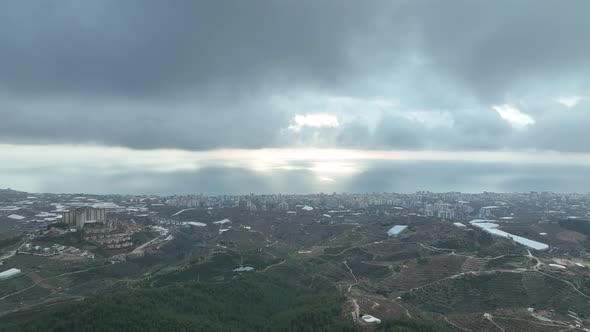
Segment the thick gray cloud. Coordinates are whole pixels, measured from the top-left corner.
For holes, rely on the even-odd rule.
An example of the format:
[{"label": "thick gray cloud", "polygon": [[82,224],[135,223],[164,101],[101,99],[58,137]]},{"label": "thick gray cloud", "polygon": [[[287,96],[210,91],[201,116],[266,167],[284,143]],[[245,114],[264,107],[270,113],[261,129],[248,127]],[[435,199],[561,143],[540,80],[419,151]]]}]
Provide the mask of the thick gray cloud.
[{"label": "thick gray cloud", "polygon": [[[288,125],[289,121],[286,114],[273,112],[265,102],[255,103],[248,100],[233,100],[211,103],[196,101],[165,101],[158,100],[147,103],[128,101],[97,100],[93,102],[83,102],[78,100],[73,102],[69,101],[48,101],[41,103],[6,103],[4,108],[6,115],[0,123],[0,139],[10,142],[25,143],[47,142],[52,143],[88,143],[144,149],[153,148],[173,148],[202,150],[217,148],[256,148],[272,146],[278,138],[279,132],[275,129]],[[216,107],[216,112],[211,112],[210,107]]]},{"label": "thick gray cloud", "polygon": [[590,8],[590,3],[582,0],[561,3],[553,1],[521,1],[479,2],[463,0],[458,0],[451,3],[431,1],[414,3],[409,10],[410,21],[416,26],[424,52],[439,72],[460,79],[464,87],[474,89],[479,95],[493,102],[509,94],[528,94],[533,87],[555,87],[555,83],[564,78],[575,77],[567,88],[582,88],[587,90],[590,86],[588,80],[578,75],[581,71],[588,71],[590,67],[587,55],[590,50],[590,41],[587,37],[590,30],[590,22],[585,17]]},{"label": "thick gray cloud", "polygon": [[[105,0],[89,2],[73,1],[3,1],[0,6],[0,143],[88,143],[146,149],[163,147],[200,150],[236,147],[248,148],[294,146],[465,150],[530,149],[590,152],[585,140],[585,127],[590,123],[588,99],[570,110],[554,102],[559,96],[590,96],[590,20],[586,19],[590,3],[583,0],[562,2],[532,0],[515,2],[433,1],[209,1]],[[288,129],[295,114],[332,113],[341,120],[337,128],[305,127],[296,132]],[[491,108],[507,103],[530,115],[536,123],[515,129]],[[368,101],[367,105],[344,108],[311,105],[301,101],[311,94],[324,100],[336,96]],[[292,100],[287,107],[276,103],[277,96]]]},{"label": "thick gray cloud", "polygon": [[549,112],[539,119],[535,125],[522,135],[522,140],[514,143],[515,147],[519,145],[524,147],[533,146],[541,147],[550,150],[561,151],[584,152],[590,152],[590,147],[588,143],[590,138],[590,134],[588,129],[590,124],[590,103],[586,102],[567,110],[560,109]]},{"label": "thick gray cloud", "polygon": [[0,69],[3,74],[0,82],[8,91],[30,95],[49,94],[99,96],[104,94],[126,97],[151,97],[164,94],[199,93],[203,89],[210,93],[220,89],[235,93],[244,88],[253,88],[252,83],[263,86],[265,80],[294,81],[304,80],[306,84],[337,80],[344,74],[349,63],[346,49],[353,32],[371,20],[374,8],[353,2],[343,3],[339,1],[279,1],[261,0],[250,2],[237,1],[223,2],[179,0],[171,3],[154,0],[133,0],[129,1],[101,0],[90,4],[77,1],[19,1],[3,2],[0,8],[0,37],[2,41],[3,53]]}]

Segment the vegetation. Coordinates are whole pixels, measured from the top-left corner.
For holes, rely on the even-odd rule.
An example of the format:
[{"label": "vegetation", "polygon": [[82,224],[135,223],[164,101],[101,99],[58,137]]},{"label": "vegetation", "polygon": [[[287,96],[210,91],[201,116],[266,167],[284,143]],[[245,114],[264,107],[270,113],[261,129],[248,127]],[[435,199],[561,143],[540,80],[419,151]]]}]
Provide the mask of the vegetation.
[{"label": "vegetation", "polygon": [[582,219],[567,219],[559,222],[560,226],[567,229],[581,233],[589,237],[590,237],[590,221]]},{"label": "vegetation", "polygon": [[354,273],[369,278],[381,278],[386,276],[390,274],[390,271],[388,267],[369,264],[358,260],[353,260],[355,261],[348,262],[348,264]]},{"label": "vegetation", "polygon": [[[465,239],[459,238],[447,238],[441,240],[434,245],[439,248],[453,249],[457,249],[468,248],[472,246],[472,243],[471,243]],[[489,235],[490,234],[484,233],[485,234]]]},{"label": "vegetation", "polygon": [[384,320],[378,327],[375,331],[378,332],[454,332],[459,330],[453,328],[442,322],[427,321],[411,320],[403,319],[401,320]]},{"label": "vegetation", "polygon": [[158,236],[159,233],[158,233],[154,231],[150,232],[151,231],[141,231],[139,232],[133,233],[131,237],[134,246],[138,246],[147,242]]},{"label": "vegetation", "polygon": [[67,229],[72,228],[71,225],[67,224],[64,222],[56,222],[51,224],[46,227],[48,231],[51,228]]},{"label": "vegetation", "polygon": [[523,255],[526,254],[526,248],[521,245],[516,245],[510,242],[509,240],[498,237],[492,238],[492,242],[488,243],[486,239],[485,241],[485,245],[481,243],[481,239],[485,239],[492,236],[488,234],[483,232],[481,233],[486,235],[481,236],[480,242],[480,246],[476,251],[482,256],[487,256],[494,257],[502,255],[513,254],[519,254]]},{"label": "vegetation", "polygon": [[0,240],[0,248],[2,248],[10,246],[16,244],[22,240],[23,236],[24,235],[18,235],[20,236],[16,236]]},{"label": "vegetation", "polygon": [[55,243],[67,246],[80,247],[87,244],[83,239],[81,232],[69,232],[59,235],[40,236],[35,239],[36,242],[52,244]]},{"label": "vegetation", "polygon": [[388,261],[403,261],[421,257],[421,255],[420,251],[409,250],[407,251],[402,251],[392,254],[381,257],[381,260]]},{"label": "vegetation", "polygon": [[542,309],[553,309],[558,312],[566,314],[568,309],[574,311],[581,315],[586,315],[590,313],[590,308],[587,304],[587,299],[577,293],[567,284],[560,280],[537,273],[511,273],[497,272],[478,276],[466,275],[460,278],[449,279],[436,284],[430,285],[405,294],[402,297],[405,301],[423,310],[437,313],[446,314],[450,312],[484,312],[507,307],[523,308],[530,307]]},{"label": "vegetation", "polygon": [[[178,270],[161,275],[155,280],[155,284],[161,286],[178,282],[182,282],[195,280],[206,281],[216,281],[229,279],[237,274],[232,270],[240,265],[242,257],[246,265],[252,266],[256,269],[261,269],[268,263],[263,261],[259,255],[245,253],[242,255],[235,253],[222,253],[213,255],[209,259],[201,262],[201,258],[195,258],[181,266]],[[278,263],[274,260],[267,264]]]},{"label": "vegetation", "polygon": [[489,269],[511,269],[524,268],[528,267],[533,264],[531,259],[525,256],[505,256],[490,261],[485,265]]},{"label": "vegetation", "polygon": [[355,331],[353,327],[343,323],[340,316],[343,299],[335,288],[325,287],[318,289],[302,288],[284,282],[278,278],[268,277],[259,274],[242,276],[225,284],[209,284],[194,282],[173,285],[165,287],[119,291],[90,298],[76,305],[66,305],[56,310],[16,315],[5,317],[0,325],[0,331],[200,331]]}]

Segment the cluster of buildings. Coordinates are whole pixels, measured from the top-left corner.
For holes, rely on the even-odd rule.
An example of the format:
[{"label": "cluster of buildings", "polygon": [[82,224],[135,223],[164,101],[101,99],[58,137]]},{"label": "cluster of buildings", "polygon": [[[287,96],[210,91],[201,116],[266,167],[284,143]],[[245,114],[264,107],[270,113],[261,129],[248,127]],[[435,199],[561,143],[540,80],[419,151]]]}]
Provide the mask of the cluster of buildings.
[{"label": "cluster of buildings", "polygon": [[233,196],[229,195],[212,196],[196,195],[172,196],[165,200],[166,205],[179,207],[198,208],[212,208],[237,207],[252,211],[264,211],[287,210],[291,207],[297,205],[302,205],[321,206],[329,208],[337,208],[343,206],[354,208],[366,208],[372,206],[388,206],[413,207],[423,205],[424,199],[424,195],[419,193],[406,195],[400,194],[375,193],[371,194],[349,194],[345,193],[339,194],[322,194],[296,195],[285,195],[281,194],[261,195],[250,194],[248,195],[237,195]]},{"label": "cluster of buildings", "polygon": [[98,245],[105,249],[116,249],[127,248],[133,246],[131,238],[131,233],[117,230],[112,227],[113,221],[107,219],[105,208],[98,208],[91,206],[82,206],[63,213],[62,222],[75,228],[82,230],[84,240]]},{"label": "cluster of buildings", "polygon": [[32,243],[25,243],[18,251],[19,254],[27,254],[41,256],[53,256],[60,255],[77,256],[87,258],[94,258],[94,254],[91,253],[86,250],[82,250],[75,247],[62,245],[58,244],[54,244],[49,246],[36,245]]},{"label": "cluster of buildings", "polygon": [[83,238],[85,241],[97,244],[106,249],[116,249],[127,248],[133,246],[133,243],[131,239],[131,233],[118,231],[114,230],[110,228],[94,228],[90,229],[85,229]]},{"label": "cluster of buildings", "polygon": [[252,194],[244,195],[220,195],[216,196],[196,195],[174,196],[163,199],[165,204],[180,207],[212,209],[230,207],[253,211],[286,211],[298,205],[306,205],[323,208],[340,209],[372,209],[391,212],[395,209],[402,210],[406,213],[415,213],[447,220],[468,221],[474,218],[488,219],[510,217],[505,213],[514,205],[528,206],[534,215],[541,220],[543,215],[556,217],[567,215],[586,217],[590,216],[590,194],[560,194],[548,192],[510,193],[495,193],[491,192],[473,193],[448,192],[444,193],[435,193],[427,191],[420,191],[415,193],[402,194],[398,193],[369,193],[357,194],[345,193],[294,195],[283,194],[261,195]]},{"label": "cluster of buildings", "polygon": [[170,206],[183,207],[197,207],[204,208],[213,207],[215,208],[235,206],[237,205],[235,199],[231,196],[226,195],[218,196],[190,195],[175,195],[165,200],[165,204]]}]

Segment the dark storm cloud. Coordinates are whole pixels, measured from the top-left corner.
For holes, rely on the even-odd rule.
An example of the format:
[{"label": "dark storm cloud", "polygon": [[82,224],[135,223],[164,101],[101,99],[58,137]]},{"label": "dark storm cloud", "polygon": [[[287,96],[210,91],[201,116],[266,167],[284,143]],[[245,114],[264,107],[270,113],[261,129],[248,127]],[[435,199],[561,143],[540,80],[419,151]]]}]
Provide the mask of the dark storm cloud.
[{"label": "dark storm cloud", "polygon": [[[228,147],[251,148],[302,145],[330,147],[432,149],[547,149],[588,152],[583,124],[588,122],[586,109],[573,115],[562,115],[562,110],[546,105],[561,94],[590,94],[590,80],[589,1],[425,1],[213,1],[105,0],[89,2],[69,1],[3,1],[0,5],[0,142],[14,143],[91,143],[138,148],[168,147],[199,150]],[[371,121],[343,120],[339,128],[304,128],[296,134],[286,130],[294,114],[318,111],[297,103],[298,96],[308,94],[402,100],[397,110],[384,109]],[[515,130],[490,107],[506,103],[517,104],[537,122],[523,130]],[[447,111],[452,119],[447,124],[418,122],[398,114],[417,110],[430,112]],[[297,101],[288,109],[280,109],[272,102],[276,95],[290,95]],[[355,110],[362,117],[365,109]]]},{"label": "dark storm cloud", "polygon": [[286,89],[300,85],[320,87],[343,78],[350,70],[346,49],[353,30],[360,29],[373,9],[356,3],[304,1],[300,2],[266,1],[241,2],[177,1],[173,3],[158,1],[105,1],[89,3],[74,1],[57,2],[49,1],[3,2],[0,6],[0,114],[4,120],[0,124],[0,139],[6,142],[93,143],[144,148],[169,147],[191,149],[234,147],[252,148],[275,145],[281,129],[288,126],[290,114],[275,112],[268,103],[270,87],[278,84]]},{"label": "dark storm cloud", "polygon": [[348,62],[346,49],[352,32],[368,22],[372,8],[355,2],[325,1],[181,1],[138,0],[124,1],[103,0],[90,3],[75,1],[17,1],[3,2],[0,6],[0,37],[2,48],[0,85],[12,93],[30,95],[117,95],[125,97],[176,94],[184,92],[199,93],[201,89],[239,89],[250,84],[263,85],[266,79],[303,81],[307,84],[335,80],[346,73]]},{"label": "dark storm cloud", "polygon": [[[289,120],[285,114],[272,112],[264,102],[255,103],[247,100],[233,100],[213,103],[189,102],[169,102],[153,101],[148,104],[133,102],[47,102],[42,105],[31,104],[6,103],[3,108],[7,114],[0,123],[0,140],[19,143],[90,143],[115,146],[125,146],[138,149],[161,148],[176,148],[194,150],[202,150],[216,148],[256,148],[272,146],[279,137],[276,129],[288,125]],[[211,112],[210,107],[215,107],[217,112]]]},{"label": "dark storm cloud", "polygon": [[536,124],[521,136],[519,141],[513,143],[514,146],[534,147],[557,151],[584,152],[590,152],[590,144],[588,144],[590,138],[590,134],[588,129],[590,125],[590,103],[586,102],[570,109],[556,111],[550,112],[539,119]]},{"label": "dark storm cloud", "polygon": [[[518,87],[513,92],[523,92],[535,85],[553,85],[556,79],[590,70],[590,64],[587,55],[590,51],[590,40],[587,35],[590,30],[590,21],[586,19],[586,13],[590,11],[590,3],[582,0],[564,2],[548,1],[478,1],[456,0],[451,2],[429,1],[412,1],[406,6],[402,6],[406,25],[412,27],[417,35],[422,53],[430,61],[438,73],[459,79],[467,89],[475,89],[479,95],[489,99],[506,97],[507,86]],[[583,79],[584,88],[589,88],[587,79]]]}]

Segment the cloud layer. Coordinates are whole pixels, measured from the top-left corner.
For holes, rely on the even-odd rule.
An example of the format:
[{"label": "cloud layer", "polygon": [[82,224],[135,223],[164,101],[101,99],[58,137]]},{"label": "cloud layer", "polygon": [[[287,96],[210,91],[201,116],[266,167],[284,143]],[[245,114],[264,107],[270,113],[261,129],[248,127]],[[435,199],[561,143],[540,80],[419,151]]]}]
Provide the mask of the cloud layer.
[{"label": "cloud layer", "polygon": [[[590,19],[590,1],[578,0],[563,2],[530,0],[493,2],[416,0],[377,1],[285,1],[261,0],[245,1],[139,0],[61,1],[15,1],[0,2],[0,146],[42,145],[49,154],[59,154],[58,145],[123,147],[138,150],[167,149],[206,151],[223,149],[306,148],[425,151],[510,151],[520,153],[557,151],[557,159],[566,157],[568,152],[590,153],[587,130],[590,120]],[[506,190],[568,185],[576,191],[581,183],[561,178],[555,166],[538,165],[528,176],[514,166],[515,155],[509,155],[502,166],[485,166],[482,179],[496,178],[493,187]],[[396,162],[389,168],[372,161],[346,183],[331,174],[320,174],[322,189],[369,190],[375,175],[386,175],[395,182],[375,182],[373,186],[393,189],[414,187],[395,174],[420,177],[413,165]],[[212,162],[198,169],[177,169],[173,171],[201,181],[228,176],[264,190],[274,188],[248,165],[218,165]],[[280,174],[302,179],[291,191],[305,190],[309,169],[301,166],[302,160],[290,161],[271,178],[283,184]],[[477,167],[453,159],[451,166],[430,162],[450,177],[471,172]],[[130,181],[140,184],[143,175],[130,169]],[[587,166],[571,165],[574,176]],[[437,188],[435,177],[426,182]],[[64,164],[55,163],[55,169],[66,168]],[[166,181],[176,183],[170,172]],[[546,181],[534,184],[544,176]]]},{"label": "cloud layer", "polygon": [[71,0],[65,1],[4,1],[0,6],[0,143],[35,144],[94,144],[142,149],[165,148],[204,150],[225,148],[316,147],[373,149],[498,150],[545,150],[590,152],[585,135],[590,119],[590,37],[589,2],[581,0],[563,2],[530,0],[517,2],[429,1],[282,1],[260,0],[227,2],[209,1],[103,0],[90,3]]}]

